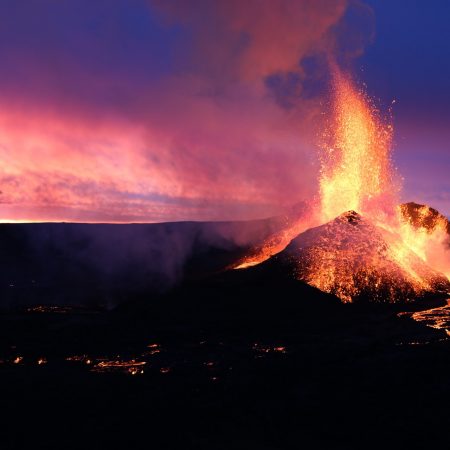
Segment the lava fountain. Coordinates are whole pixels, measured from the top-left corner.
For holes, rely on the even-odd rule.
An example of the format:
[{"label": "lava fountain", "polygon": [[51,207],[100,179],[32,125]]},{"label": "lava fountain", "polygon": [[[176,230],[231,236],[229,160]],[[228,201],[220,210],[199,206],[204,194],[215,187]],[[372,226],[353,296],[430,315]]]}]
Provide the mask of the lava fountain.
[{"label": "lava fountain", "polygon": [[385,215],[393,210],[392,206],[397,204],[397,195],[399,188],[391,162],[390,155],[392,136],[392,124],[383,122],[378,112],[363,91],[357,91],[350,79],[335,68],[333,79],[333,95],[331,120],[325,130],[320,143],[320,159],[321,163],[320,180],[320,213],[322,223],[333,219],[342,213],[351,210],[372,216]]},{"label": "lava fountain", "polygon": [[430,293],[443,292],[449,290],[450,261],[449,236],[442,216],[431,220],[431,208],[421,207],[411,215],[407,205],[399,206],[400,181],[391,159],[393,128],[389,120],[384,119],[364,91],[357,89],[349,76],[334,68],[330,119],[320,139],[319,202],[301,219],[295,221],[237,264],[235,268],[245,268],[269,259],[289,265],[296,277],[326,292],[335,294],[346,303],[365,298],[372,301],[407,301]]}]

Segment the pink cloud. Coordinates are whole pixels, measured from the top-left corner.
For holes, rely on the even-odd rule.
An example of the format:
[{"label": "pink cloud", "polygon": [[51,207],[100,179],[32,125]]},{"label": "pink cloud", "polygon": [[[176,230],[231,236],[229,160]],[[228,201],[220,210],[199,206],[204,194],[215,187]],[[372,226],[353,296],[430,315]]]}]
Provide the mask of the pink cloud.
[{"label": "pink cloud", "polygon": [[[0,219],[119,221],[159,221],[163,220],[253,218],[277,213],[283,208],[313,195],[316,191],[315,134],[321,119],[321,98],[297,98],[293,108],[281,108],[267,89],[265,79],[269,74],[291,71],[304,75],[299,64],[301,58],[317,51],[326,51],[330,45],[330,29],[342,16],[347,3],[323,0],[298,2],[280,0],[241,2],[232,0],[220,2],[200,2],[196,5],[184,2],[161,2],[159,12],[171,21],[193,30],[193,39],[186,56],[179,58],[176,70],[135,90],[131,82],[97,77],[70,63],[69,82],[82,84],[106,93],[117,92],[126,100],[109,108],[84,96],[66,95],[63,91],[66,62],[63,66],[63,81],[49,93],[48,101],[3,91],[0,96]],[[48,85],[57,73],[35,69],[31,59],[29,69],[35,83]]]}]

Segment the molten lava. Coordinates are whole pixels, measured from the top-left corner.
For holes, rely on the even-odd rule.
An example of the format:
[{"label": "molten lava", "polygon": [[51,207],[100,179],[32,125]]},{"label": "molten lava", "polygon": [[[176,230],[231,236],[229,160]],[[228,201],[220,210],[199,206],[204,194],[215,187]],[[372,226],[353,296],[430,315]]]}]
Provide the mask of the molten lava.
[{"label": "molten lava", "polygon": [[437,329],[444,330],[449,337],[450,335],[450,299],[448,299],[446,304],[443,306],[430,309],[422,311],[418,311],[409,315],[414,319],[419,322],[423,322],[429,327]]},{"label": "molten lava", "polygon": [[336,294],[344,303],[363,298],[374,301],[408,301],[428,293],[444,292],[450,289],[450,253],[448,221],[434,210],[418,205],[414,208],[403,205],[398,208],[400,185],[391,161],[392,125],[383,119],[363,91],[357,90],[349,77],[344,76],[338,69],[333,69],[333,96],[331,104],[331,118],[320,140],[320,160],[321,166],[319,182],[320,201],[316,209],[305,218],[291,224],[282,232],[270,238],[261,247],[238,263],[235,268],[243,268],[260,263],[279,253],[273,260],[290,264],[296,277],[326,292]]}]

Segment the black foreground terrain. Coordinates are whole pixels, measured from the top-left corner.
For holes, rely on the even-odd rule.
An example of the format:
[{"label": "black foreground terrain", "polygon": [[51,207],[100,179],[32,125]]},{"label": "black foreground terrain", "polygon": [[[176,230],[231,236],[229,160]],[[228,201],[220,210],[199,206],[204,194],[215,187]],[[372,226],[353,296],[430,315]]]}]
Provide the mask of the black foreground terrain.
[{"label": "black foreground terrain", "polygon": [[396,313],[414,308],[385,305],[343,305],[335,298],[293,280],[281,272],[257,269],[228,272],[201,280],[186,282],[171,293],[150,299],[136,296],[112,311],[65,308],[31,308],[5,313],[0,317],[1,441],[1,449],[206,449],[355,449],[378,448],[445,448],[448,443],[450,388],[449,383],[450,345],[443,331],[434,330]]}]

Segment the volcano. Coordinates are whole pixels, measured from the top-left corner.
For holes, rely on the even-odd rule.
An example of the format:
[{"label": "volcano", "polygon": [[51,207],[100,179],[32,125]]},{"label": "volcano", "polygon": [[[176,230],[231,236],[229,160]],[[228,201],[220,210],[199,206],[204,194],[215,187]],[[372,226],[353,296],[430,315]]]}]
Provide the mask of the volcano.
[{"label": "volcano", "polygon": [[319,196],[311,201],[311,211],[299,221],[269,239],[239,261],[233,268],[244,269],[260,264],[265,266],[280,265],[295,278],[321,290],[335,295],[346,303],[363,301],[390,303],[411,301],[425,296],[446,294],[450,289],[450,266],[449,237],[450,225],[447,219],[433,208],[415,203],[408,203],[398,206],[400,201],[401,182],[391,158],[393,129],[390,118],[382,116],[372,100],[341,71],[335,67],[332,85],[333,92],[329,110],[329,122],[324,128],[319,144],[320,151]]},{"label": "volcano", "polygon": [[418,255],[403,243],[396,234],[381,227],[354,211],[348,211],[329,222],[317,227],[309,229],[295,237],[284,250],[263,263],[267,266],[280,265],[297,279],[305,282],[325,292],[334,294],[344,302],[374,301],[379,302],[405,302],[433,294],[441,294],[450,290],[450,284],[446,276],[433,269]]}]

